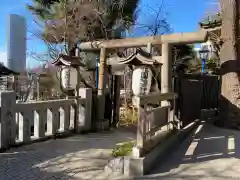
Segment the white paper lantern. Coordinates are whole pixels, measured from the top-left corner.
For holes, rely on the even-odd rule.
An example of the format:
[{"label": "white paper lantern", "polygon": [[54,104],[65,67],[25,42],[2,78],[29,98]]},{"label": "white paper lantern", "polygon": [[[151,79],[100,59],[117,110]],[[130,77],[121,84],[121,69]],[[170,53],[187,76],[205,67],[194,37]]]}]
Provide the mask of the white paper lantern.
[{"label": "white paper lantern", "polygon": [[68,89],[74,89],[76,88],[77,80],[77,72],[75,68],[65,67],[64,67],[61,72],[62,84],[63,88]]},{"label": "white paper lantern", "polygon": [[151,86],[152,76],[152,72],[150,68],[143,67],[139,67],[133,71],[132,82],[132,86],[133,94],[136,96],[142,95],[146,95],[149,94]]}]

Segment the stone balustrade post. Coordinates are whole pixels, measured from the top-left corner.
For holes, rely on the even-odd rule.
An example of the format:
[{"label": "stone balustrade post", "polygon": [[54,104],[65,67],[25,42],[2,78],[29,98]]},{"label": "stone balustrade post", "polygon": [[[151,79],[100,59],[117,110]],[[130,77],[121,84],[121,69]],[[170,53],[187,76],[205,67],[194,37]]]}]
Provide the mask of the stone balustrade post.
[{"label": "stone balustrade post", "polygon": [[36,138],[40,138],[45,136],[45,122],[46,122],[48,117],[47,116],[47,109],[40,109],[42,110],[35,111],[34,126],[34,135]]},{"label": "stone balustrade post", "polygon": [[19,140],[22,142],[26,143],[30,142],[31,138],[31,128],[30,124],[34,119],[34,112],[32,111],[26,111],[24,112],[20,112],[19,121]]},{"label": "stone balustrade post", "polygon": [[79,91],[79,95],[80,97],[85,99],[85,103],[83,104],[79,103],[78,105],[77,103],[78,113],[79,113],[77,117],[78,118],[76,122],[76,132],[79,133],[83,131],[87,131],[91,130],[92,117],[92,89],[88,88],[80,88]]},{"label": "stone balustrade post", "polygon": [[48,120],[47,118],[47,132],[52,135],[56,134],[58,131],[59,124],[59,120],[60,116],[58,107],[57,106],[55,107],[48,108],[50,109],[47,111]]},{"label": "stone balustrade post", "polygon": [[71,114],[70,110],[71,112],[71,107],[69,106],[63,106],[64,116],[63,116],[61,120],[60,118],[61,129],[65,130],[63,131],[68,131],[70,127],[70,121],[71,117],[70,119]]},{"label": "stone balustrade post", "polygon": [[8,91],[4,92],[0,92],[0,112],[1,110],[0,117],[0,149],[3,149],[8,148],[12,145],[15,144],[16,136],[16,122],[15,117],[16,119],[15,112],[16,96],[15,92],[11,91]]}]

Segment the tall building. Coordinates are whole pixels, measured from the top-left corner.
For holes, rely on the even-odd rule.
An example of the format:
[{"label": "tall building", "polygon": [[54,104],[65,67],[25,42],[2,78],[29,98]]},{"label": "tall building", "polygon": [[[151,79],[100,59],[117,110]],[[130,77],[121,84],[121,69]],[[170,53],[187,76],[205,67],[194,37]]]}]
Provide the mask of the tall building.
[{"label": "tall building", "polygon": [[7,40],[7,64],[8,68],[16,72],[23,73],[26,69],[26,33],[27,31],[26,22],[25,18],[18,15],[12,14],[10,14],[8,19]]}]

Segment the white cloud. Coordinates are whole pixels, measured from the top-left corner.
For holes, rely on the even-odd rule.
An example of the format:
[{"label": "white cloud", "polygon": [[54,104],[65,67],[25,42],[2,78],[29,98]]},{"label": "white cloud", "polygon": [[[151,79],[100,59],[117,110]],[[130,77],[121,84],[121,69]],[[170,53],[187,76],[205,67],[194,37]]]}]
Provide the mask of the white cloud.
[{"label": "white cloud", "polygon": [[6,67],[7,64],[7,53],[4,51],[0,51],[0,62],[3,62]]}]

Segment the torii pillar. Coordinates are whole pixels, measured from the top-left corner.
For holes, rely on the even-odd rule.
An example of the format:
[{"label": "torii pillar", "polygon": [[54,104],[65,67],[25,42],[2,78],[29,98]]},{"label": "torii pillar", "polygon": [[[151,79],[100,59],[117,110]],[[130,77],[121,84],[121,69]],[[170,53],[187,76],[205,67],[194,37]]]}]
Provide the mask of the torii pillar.
[{"label": "torii pillar", "polygon": [[[163,43],[165,44],[162,44],[162,60],[163,64],[161,68],[161,93],[168,93],[172,92],[172,45],[167,43]],[[166,101],[162,101],[161,104],[162,106],[166,106],[170,104]]]},{"label": "torii pillar", "polygon": [[104,120],[105,106],[105,95],[106,81],[106,77],[105,79],[106,73],[106,48],[101,48],[100,55],[100,63],[99,72],[98,89],[98,119],[100,120]]}]

